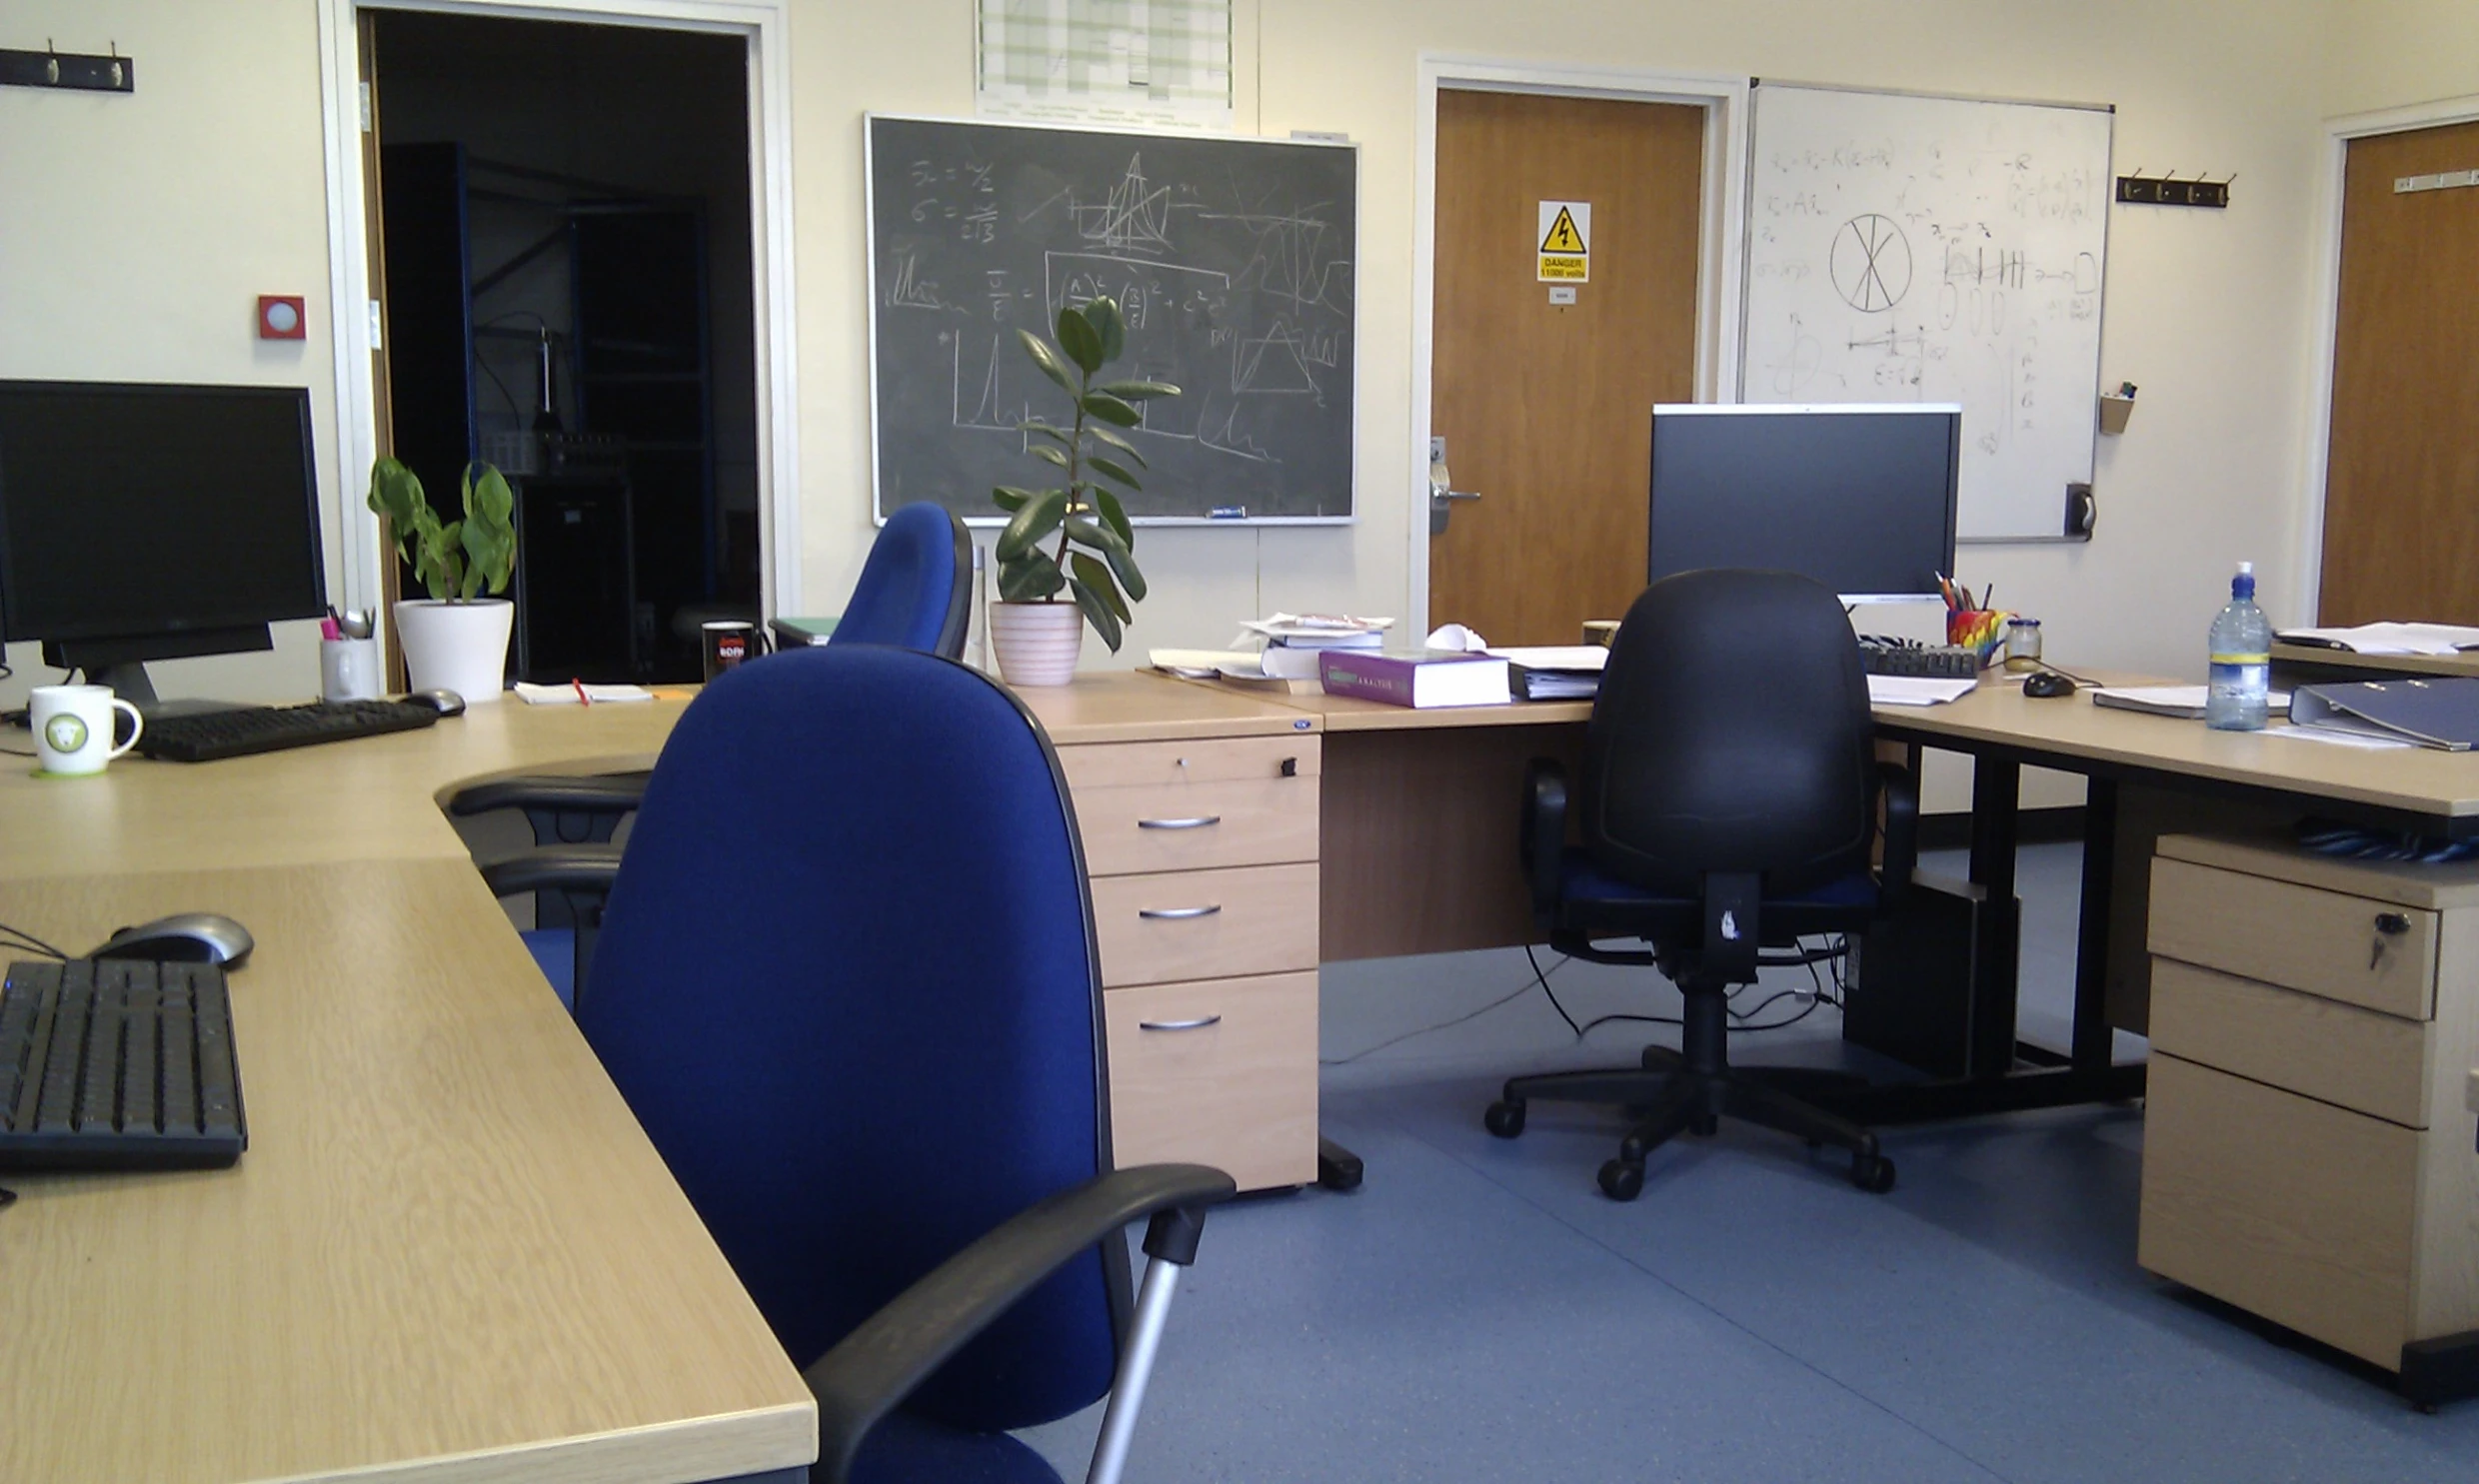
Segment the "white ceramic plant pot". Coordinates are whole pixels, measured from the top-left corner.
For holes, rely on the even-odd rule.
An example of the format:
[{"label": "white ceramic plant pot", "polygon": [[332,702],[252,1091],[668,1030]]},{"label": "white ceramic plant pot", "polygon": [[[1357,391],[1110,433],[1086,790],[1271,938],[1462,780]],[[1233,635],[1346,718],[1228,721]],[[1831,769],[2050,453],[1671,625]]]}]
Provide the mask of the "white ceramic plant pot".
[{"label": "white ceramic plant pot", "polygon": [[464,604],[432,600],[407,600],[395,605],[396,626],[406,660],[410,687],[415,692],[442,688],[457,693],[469,704],[497,702],[503,694],[514,607],[509,600],[484,599]]},{"label": "white ceramic plant pot", "polygon": [[1083,614],[1073,602],[999,602],[989,607],[992,644],[1003,678],[1014,687],[1062,686],[1071,683],[1075,674],[1085,631]]}]

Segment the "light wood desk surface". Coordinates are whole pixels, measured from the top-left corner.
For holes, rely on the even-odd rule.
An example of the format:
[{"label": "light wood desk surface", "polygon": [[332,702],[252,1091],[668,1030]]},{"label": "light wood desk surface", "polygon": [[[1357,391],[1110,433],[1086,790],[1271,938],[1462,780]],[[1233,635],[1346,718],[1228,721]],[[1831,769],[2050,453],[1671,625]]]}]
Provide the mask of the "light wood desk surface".
[{"label": "light wood desk surface", "polygon": [[194,766],[125,758],[94,779],[36,780],[15,760],[0,772],[0,919],[79,948],[120,924],[186,908],[225,911],[249,925],[259,945],[231,988],[252,1147],[232,1170],[6,1178],[22,1197],[0,1219],[0,1479],[708,1479],[801,1466],[816,1455],[815,1408],[803,1383],[486,889],[433,793],[470,776],[515,768],[588,771],[647,764],[683,704],[530,709],[511,700],[412,733]]},{"label": "light wood desk surface", "polygon": [[2077,761],[2351,802],[2449,822],[2459,828],[2479,823],[2479,753],[2453,753],[2425,748],[2364,748],[2281,736],[2292,729],[2281,723],[2262,733],[2219,733],[2194,722],[2097,707],[2082,690],[2066,698],[2026,699],[2017,685],[1989,681],[1956,702],[1936,707],[1876,709],[1879,732],[1927,745],[2018,749],[2026,760],[2070,767]]}]

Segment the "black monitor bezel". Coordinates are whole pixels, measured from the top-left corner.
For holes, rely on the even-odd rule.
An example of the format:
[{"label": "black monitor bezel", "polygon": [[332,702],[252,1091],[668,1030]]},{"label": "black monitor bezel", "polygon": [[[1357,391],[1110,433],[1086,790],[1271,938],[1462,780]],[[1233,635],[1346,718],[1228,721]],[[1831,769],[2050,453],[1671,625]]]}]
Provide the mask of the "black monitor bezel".
[{"label": "black monitor bezel", "polygon": [[[1832,403],[1826,404],[1686,403],[1653,406],[1646,472],[1646,580],[1655,580],[1651,536],[1657,492],[1660,424],[1663,417],[1835,415],[1941,416],[1948,420],[1947,457],[1942,572],[1951,574],[1957,548],[1963,405],[1956,403]],[[1940,601],[1940,594],[1932,587],[1919,592],[1836,594],[1847,605]]]},{"label": "black monitor bezel", "polygon": [[23,630],[14,597],[15,558],[5,517],[6,485],[0,482],[0,642],[44,642],[48,653],[66,653],[55,648],[66,644],[87,654],[90,663],[179,658],[266,649],[272,642],[253,642],[253,634],[276,622],[318,618],[327,611],[326,557],[310,392],[304,387],[287,385],[74,381],[54,379],[0,379],[0,395],[93,395],[182,397],[290,397],[295,403],[299,428],[310,584],[309,607],[295,612],[216,615],[212,620],[152,631],[134,631],[105,623]]}]

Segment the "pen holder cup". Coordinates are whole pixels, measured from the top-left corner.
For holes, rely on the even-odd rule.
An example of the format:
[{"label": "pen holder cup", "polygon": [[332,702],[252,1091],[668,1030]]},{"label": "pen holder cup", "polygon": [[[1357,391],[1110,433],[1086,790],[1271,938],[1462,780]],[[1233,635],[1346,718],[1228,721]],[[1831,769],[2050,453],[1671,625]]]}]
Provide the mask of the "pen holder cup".
[{"label": "pen holder cup", "polygon": [[2006,620],[2013,616],[2005,611],[1979,610],[1958,610],[1947,613],[1946,644],[1974,650],[1980,668],[1986,668],[2002,648],[2005,641]]},{"label": "pen holder cup", "polygon": [[378,699],[381,694],[381,670],[378,640],[374,638],[323,640],[321,646],[322,698],[329,702],[337,702]]}]

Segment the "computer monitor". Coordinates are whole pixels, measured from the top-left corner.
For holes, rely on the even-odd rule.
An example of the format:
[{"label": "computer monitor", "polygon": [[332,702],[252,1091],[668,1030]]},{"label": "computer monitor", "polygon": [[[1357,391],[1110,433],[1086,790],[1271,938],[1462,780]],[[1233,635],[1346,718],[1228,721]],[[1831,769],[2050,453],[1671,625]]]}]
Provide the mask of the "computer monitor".
[{"label": "computer monitor", "polygon": [[1659,405],[1652,420],[1649,531],[1649,578],[1706,568],[1754,568],[1798,572],[1830,587],[1848,603],[1936,598],[1936,576],[1953,572],[1961,413],[1959,405],[1874,404],[1870,405]]},{"label": "computer monitor", "polygon": [[0,639],[43,642],[46,663],[79,670],[147,710],[158,707],[143,662],[271,649],[270,622],[320,617],[326,604],[308,393],[302,388],[0,381]]}]

